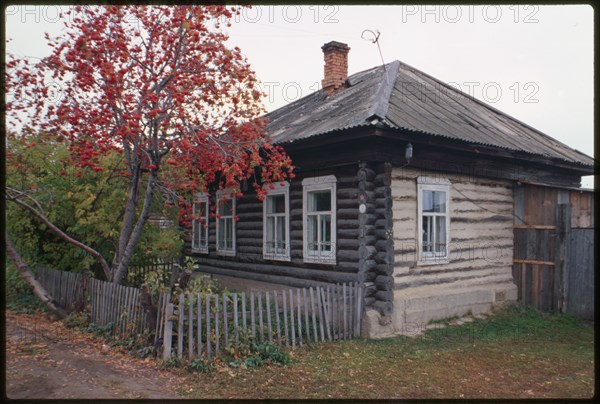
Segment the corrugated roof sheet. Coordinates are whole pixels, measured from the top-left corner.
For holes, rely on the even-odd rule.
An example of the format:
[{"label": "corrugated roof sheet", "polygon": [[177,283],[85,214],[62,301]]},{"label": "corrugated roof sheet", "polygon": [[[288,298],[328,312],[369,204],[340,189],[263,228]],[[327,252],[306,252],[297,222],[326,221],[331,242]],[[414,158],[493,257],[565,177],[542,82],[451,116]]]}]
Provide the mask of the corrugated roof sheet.
[{"label": "corrugated roof sheet", "polygon": [[374,124],[377,120],[391,128],[405,129],[432,135],[441,136],[474,144],[480,144],[539,155],[592,166],[592,158],[568,146],[476,99],[402,62],[395,61],[384,66],[379,66],[353,75],[348,78],[348,87],[328,98],[322,89],[266,115],[270,121],[266,130],[277,144],[288,143],[333,131]]}]

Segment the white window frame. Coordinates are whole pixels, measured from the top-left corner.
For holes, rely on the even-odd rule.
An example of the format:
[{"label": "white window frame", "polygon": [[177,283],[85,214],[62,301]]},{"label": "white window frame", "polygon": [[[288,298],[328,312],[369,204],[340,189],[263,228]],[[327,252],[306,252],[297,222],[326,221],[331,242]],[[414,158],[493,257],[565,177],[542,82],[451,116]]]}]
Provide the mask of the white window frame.
[{"label": "white window frame", "polygon": [[[208,195],[202,193],[196,194],[196,200],[193,204],[193,214],[194,218],[192,228],[192,252],[207,253],[209,252],[208,246],[209,230],[208,226],[209,224],[209,207],[210,207]],[[206,245],[197,245],[197,236],[195,231],[196,227],[195,227],[194,223],[197,223],[201,228],[200,232],[204,231],[206,234]],[[196,215],[196,206],[202,203],[206,203],[205,217],[204,215],[203,219],[203,223],[195,219]]]},{"label": "white window frame", "polygon": [[[276,188],[265,187],[267,194],[263,202],[263,258],[269,260],[290,261],[290,221],[289,198],[289,183],[285,182],[281,183],[280,182],[272,184]],[[267,198],[278,195],[284,195],[285,205],[285,212],[283,213],[285,225],[285,230],[284,239],[286,247],[284,253],[280,254],[268,252],[267,244],[270,240],[267,240],[267,225],[269,216],[277,216],[281,217],[282,213],[274,214],[267,213]]]},{"label": "white window frame", "polygon": [[[337,247],[336,214],[336,184],[337,180],[334,175],[307,178],[302,181],[303,191],[303,254],[304,262],[309,263],[315,263],[332,265],[336,265]],[[311,214],[307,211],[308,205],[308,193],[316,191],[323,191],[329,190],[331,193],[331,251],[317,255],[309,254],[308,247],[308,230],[307,219]]]},{"label": "white window frame", "polygon": [[[216,224],[216,248],[217,254],[225,256],[236,256],[236,223],[235,219],[236,213],[236,198],[231,196],[229,192],[225,191],[218,191],[216,195],[216,212],[215,216]],[[224,249],[220,248],[219,238],[220,232],[220,219],[224,218],[231,218],[232,222],[232,249]],[[232,212],[230,216],[221,217],[220,212],[221,199],[224,197],[232,201]]]},{"label": "white window frame", "polygon": [[[417,182],[418,225],[417,226],[418,239],[418,263],[423,264],[438,264],[449,263],[451,234],[450,236],[450,198],[451,184],[449,180],[443,178],[431,177],[418,177]],[[426,213],[427,216],[442,216],[446,218],[445,222],[446,242],[445,254],[441,255],[439,253],[423,251],[423,208],[422,204],[423,200],[422,191],[438,191],[445,192],[446,198],[446,211],[443,213]]]}]

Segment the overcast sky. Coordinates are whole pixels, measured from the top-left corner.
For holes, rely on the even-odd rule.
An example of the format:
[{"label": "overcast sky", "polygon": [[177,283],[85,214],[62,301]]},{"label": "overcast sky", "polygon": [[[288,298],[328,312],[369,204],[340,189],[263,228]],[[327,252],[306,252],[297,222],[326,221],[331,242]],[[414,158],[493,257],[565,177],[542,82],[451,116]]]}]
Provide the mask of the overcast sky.
[{"label": "overcast sky", "polygon": [[[321,46],[332,39],[350,45],[349,74],[355,73],[381,64],[382,60],[372,35],[366,33],[360,38],[364,30],[380,31],[379,43],[385,63],[399,60],[454,86],[576,149],[593,157],[593,9],[589,6],[518,6],[258,6],[244,11],[229,30],[231,44],[239,46],[247,56],[268,94],[264,102],[268,110],[276,109],[318,89],[323,75],[323,57]],[[58,20],[58,8],[54,6],[11,6],[6,9],[6,37],[14,40],[7,45],[7,50],[23,56],[41,57],[50,53],[43,36],[44,32],[58,33],[63,26]],[[593,187],[592,177],[585,177],[584,187]]]}]

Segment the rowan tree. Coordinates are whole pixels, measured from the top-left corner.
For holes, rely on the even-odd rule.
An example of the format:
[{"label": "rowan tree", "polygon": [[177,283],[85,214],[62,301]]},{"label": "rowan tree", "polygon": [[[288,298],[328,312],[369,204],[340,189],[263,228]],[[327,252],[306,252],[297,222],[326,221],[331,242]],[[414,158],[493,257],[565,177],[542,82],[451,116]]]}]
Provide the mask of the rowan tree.
[{"label": "rowan tree", "polygon": [[[66,142],[73,157],[72,164],[79,169],[103,170],[97,159],[112,150],[122,154],[124,163],[121,174],[128,179],[122,224],[110,270],[110,279],[119,284],[124,277],[151,210],[154,195],[158,192],[168,193],[172,201],[182,206],[181,216],[189,218],[189,194],[219,190],[239,194],[243,180],[250,178],[260,198],[264,194],[262,186],[293,177],[291,161],[279,147],[271,145],[265,133],[260,91],[254,74],[239,48],[229,48],[222,27],[228,25],[239,8],[218,6],[76,6],[63,15],[65,30],[56,38],[45,35],[52,50],[51,55],[35,62],[10,55],[7,62],[6,89],[12,95],[7,104],[8,124],[21,129],[21,134],[33,131],[51,134],[53,141]],[[53,94],[54,103],[48,103],[49,91],[59,87],[60,97]]]}]

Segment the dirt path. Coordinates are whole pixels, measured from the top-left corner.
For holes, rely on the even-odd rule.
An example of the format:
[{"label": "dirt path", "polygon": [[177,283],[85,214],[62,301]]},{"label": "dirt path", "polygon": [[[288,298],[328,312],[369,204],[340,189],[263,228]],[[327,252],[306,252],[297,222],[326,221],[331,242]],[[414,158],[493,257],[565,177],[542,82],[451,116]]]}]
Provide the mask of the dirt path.
[{"label": "dirt path", "polygon": [[50,321],[44,314],[26,315],[6,311],[6,396],[12,399],[92,399],[139,398],[162,399],[177,398],[176,389],[177,377],[171,372],[157,370],[155,359],[141,360],[124,353],[117,348],[104,345],[102,341],[84,333],[66,329],[61,322]]}]

